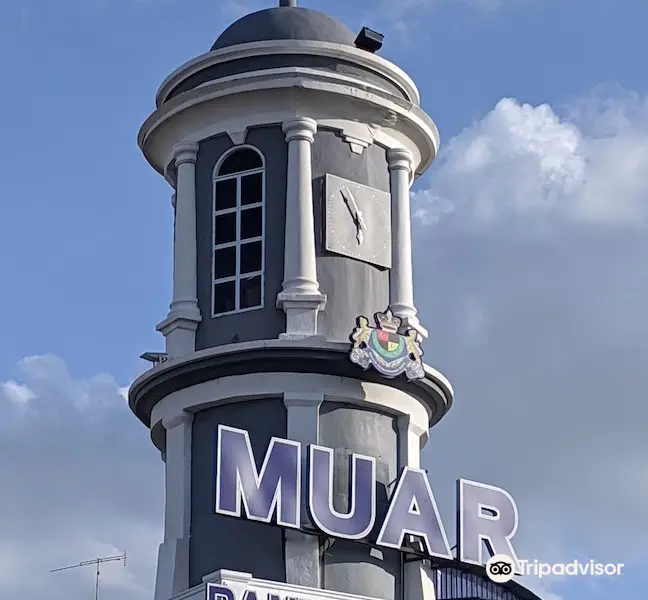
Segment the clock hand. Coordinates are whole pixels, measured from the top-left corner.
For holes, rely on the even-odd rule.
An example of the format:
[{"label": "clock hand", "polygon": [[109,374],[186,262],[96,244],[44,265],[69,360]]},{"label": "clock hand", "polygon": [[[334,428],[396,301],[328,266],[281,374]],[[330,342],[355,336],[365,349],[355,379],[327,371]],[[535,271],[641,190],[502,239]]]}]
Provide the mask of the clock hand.
[{"label": "clock hand", "polygon": [[354,223],[356,224],[357,232],[357,238],[358,244],[362,244],[364,240],[364,236],[363,231],[368,231],[362,213],[349,189],[345,185],[341,190],[342,195],[354,219]]}]

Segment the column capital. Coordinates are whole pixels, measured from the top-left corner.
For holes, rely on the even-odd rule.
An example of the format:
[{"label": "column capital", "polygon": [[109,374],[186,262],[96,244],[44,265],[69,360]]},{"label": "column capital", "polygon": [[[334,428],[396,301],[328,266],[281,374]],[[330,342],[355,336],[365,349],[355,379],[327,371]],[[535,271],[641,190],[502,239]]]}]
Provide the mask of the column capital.
[{"label": "column capital", "polygon": [[407,433],[410,427],[411,417],[409,414],[401,414],[397,419],[397,427],[400,435],[402,435]]},{"label": "column capital", "polygon": [[199,149],[199,145],[195,143],[182,143],[174,145],[173,149],[173,155],[176,167],[184,163],[195,163],[197,155]]},{"label": "column capital", "polygon": [[192,423],[194,416],[192,413],[183,410],[181,413],[163,417],[162,424],[165,430],[169,430],[181,425],[189,425]]},{"label": "column capital", "polygon": [[305,140],[311,143],[314,141],[314,136],[317,130],[317,121],[307,117],[296,117],[282,123],[282,129],[285,134],[286,140],[288,142],[297,139]]},{"label": "column capital", "polygon": [[402,414],[397,419],[397,425],[400,435],[406,435],[409,431],[420,438],[428,433],[427,429],[421,427],[415,423],[409,414]]},{"label": "column capital", "polygon": [[284,396],[283,401],[286,408],[295,406],[308,407],[319,407],[324,400],[324,394],[312,392],[284,392]]},{"label": "column capital", "polygon": [[411,173],[412,171],[413,156],[411,152],[404,148],[392,148],[387,151],[388,170],[400,170],[398,169],[406,170]]}]

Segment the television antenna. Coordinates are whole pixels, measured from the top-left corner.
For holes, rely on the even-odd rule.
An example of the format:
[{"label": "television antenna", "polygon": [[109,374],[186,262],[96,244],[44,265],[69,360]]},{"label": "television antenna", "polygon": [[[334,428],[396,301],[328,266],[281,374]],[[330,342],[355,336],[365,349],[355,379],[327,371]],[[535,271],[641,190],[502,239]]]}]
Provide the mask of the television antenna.
[{"label": "television antenna", "polygon": [[50,573],[92,565],[96,565],[95,586],[95,592],[94,599],[98,600],[99,595],[100,563],[119,561],[123,561],[125,567],[126,565],[126,551],[121,555],[95,558],[90,560],[83,561],[77,564],[67,566],[51,570]]}]

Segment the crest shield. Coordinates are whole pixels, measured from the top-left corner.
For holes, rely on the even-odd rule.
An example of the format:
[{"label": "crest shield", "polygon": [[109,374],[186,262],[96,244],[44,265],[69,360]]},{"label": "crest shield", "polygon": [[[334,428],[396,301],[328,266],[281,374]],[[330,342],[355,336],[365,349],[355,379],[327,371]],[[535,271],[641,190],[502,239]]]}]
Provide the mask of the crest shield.
[{"label": "crest shield", "polygon": [[401,333],[402,325],[402,320],[395,316],[389,309],[383,313],[374,313],[375,327],[371,327],[367,318],[363,316],[357,317],[357,325],[350,337],[353,344],[350,353],[350,360],[366,370],[372,366],[384,377],[394,378],[402,374],[411,380],[424,378],[424,370],[422,360],[423,352],[418,341],[417,332],[411,328]]}]

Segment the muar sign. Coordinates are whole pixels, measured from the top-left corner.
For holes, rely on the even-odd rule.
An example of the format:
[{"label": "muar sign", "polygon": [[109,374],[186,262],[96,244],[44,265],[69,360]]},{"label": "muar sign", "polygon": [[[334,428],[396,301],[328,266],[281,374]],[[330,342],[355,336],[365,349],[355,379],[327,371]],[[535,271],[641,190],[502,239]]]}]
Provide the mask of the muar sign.
[{"label": "muar sign", "polygon": [[[300,442],[272,438],[260,468],[256,465],[247,431],[220,424],[218,431],[216,458],[216,513],[302,530],[310,524],[327,536],[352,540],[364,540],[373,529],[377,519],[376,502],[376,462],[374,458],[353,453],[349,458],[349,510],[345,513],[338,512],[333,505],[333,449],[311,444],[307,449],[308,464],[302,469],[302,450]],[[504,489],[460,478],[457,482],[457,559],[474,564],[486,564],[481,554],[485,543],[490,555],[504,554],[518,562],[511,541],[518,527],[518,511],[513,499]],[[402,549],[407,535],[419,540],[422,552],[432,557],[453,558],[426,471],[406,466],[401,472],[375,542],[379,546]],[[302,505],[306,508],[308,520],[302,513]]]}]

